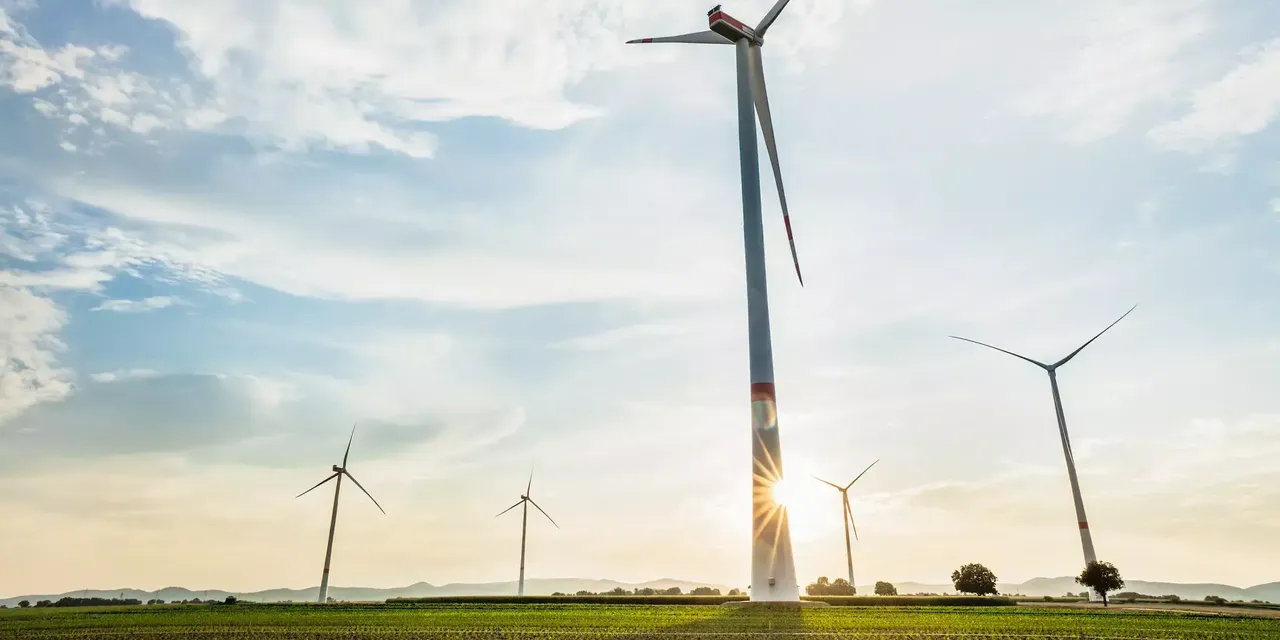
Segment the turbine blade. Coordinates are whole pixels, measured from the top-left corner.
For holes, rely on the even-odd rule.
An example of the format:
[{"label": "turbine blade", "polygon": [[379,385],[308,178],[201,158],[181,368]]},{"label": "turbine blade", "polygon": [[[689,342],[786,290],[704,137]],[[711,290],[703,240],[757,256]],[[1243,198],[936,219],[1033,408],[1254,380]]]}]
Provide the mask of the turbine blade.
[{"label": "turbine blade", "polygon": [[326,478],[309,489],[303,492],[294,498],[298,498],[328,482],[338,476],[337,471]]},{"label": "turbine blade", "polygon": [[846,494],[845,502],[846,512],[853,530],[855,540],[859,540],[856,525],[852,513],[851,506],[849,505],[847,496]]},{"label": "turbine blade", "polygon": [[756,34],[759,38],[763,38],[764,34],[772,24],[778,17],[790,0],[779,0],[763,18],[755,30]]},{"label": "turbine blade", "polygon": [[344,454],[342,466],[344,468],[346,467],[349,454],[356,426],[353,422],[353,427],[350,435],[348,444],[346,450]]},{"label": "turbine blade", "polygon": [[385,514],[385,510],[380,505],[372,496],[349,472],[344,469],[343,473],[345,473],[348,478],[370,498],[379,509],[381,511]]},{"label": "turbine blade", "polygon": [[531,485],[533,474],[533,470],[531,466],[531,471],[529,477],[525,494],[526,496],[530,495],[531,491]]},{"label": "turbine blade", "polygon": [[841,487],[835,484],[817,477],[818,476],[811,476],[815,479],[836,489],[841,491]]},{"label": "turbine blade", "polygon": [[558,524],[535,502],[531,498],[527,501],[534,506],[559,530]]},{"label": "turbine blade", "polygon": [[525,500],[523,497],[522,499],[510,507],[504,510],[495,516],[495,518],[499,517],[504,514],[521,505]]},{"label": "turbine blade", "polygon": [[732,41],[712,31],[704,31],[672,36],[635,39],[627,41],[626,44],[652,43],[680,43],[703,44],[732,44]]},{"label": "turbine blade", "polygon": [[974,340],[958,336],[952,335],[948,337],[960,340],[973,343],[1011,355],[1036,365],[1046,370],[1051,370],[1051,366],[1010,351]]},{"label": "turbine blade", "polygon": [[1130,310],[1126,311],[1123,315],[1081,346],[1061,360],[1052,365],[1053,368],[1060,367],[1069,361],[1086,347],[1111,328],[1117,324],[1139,306],[1135,304]]},{"label": "turbine blade", "polygon": [[878,459],[872,463],[852,481],[845,487],[846,490],[850,487],[868,471],[872,467],[877,463],[878,463],[879,459]]},{"label": "turbine blade", "polygon": [[[789,218],[789,214],[776,146],[775,138],[763,70],[760,46],[752,45],[749,49],[749,63],[751,71],[751,89],[772,167],[792,258],[799,282],[803,287],[803,279],[798,261],[794,238]],[[778,5],[785,5],[785,0]],[[776,5],[775,9],[780,10]]]}]

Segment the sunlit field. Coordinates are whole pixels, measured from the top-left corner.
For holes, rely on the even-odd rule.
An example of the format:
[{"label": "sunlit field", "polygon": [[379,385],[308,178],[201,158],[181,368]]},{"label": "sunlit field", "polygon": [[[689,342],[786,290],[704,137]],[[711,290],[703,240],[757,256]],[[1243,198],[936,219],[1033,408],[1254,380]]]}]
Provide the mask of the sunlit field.
[{"label": "sunlit field", "polygon": [[286,638],[749,638],[780,637],[827,638],[1027,638],[1258,639],[1280,638],[1280,620],[1164,612],[1131,612],[1092,610],[1055,610],[1020,607],[962,608],[837,607],[781,610],[701,606],[555,605],[391,605],[244,605],[222,606],[178,605],[87,609],[33,609],[0,611],[0,638],[254,638],[263,639]]}]

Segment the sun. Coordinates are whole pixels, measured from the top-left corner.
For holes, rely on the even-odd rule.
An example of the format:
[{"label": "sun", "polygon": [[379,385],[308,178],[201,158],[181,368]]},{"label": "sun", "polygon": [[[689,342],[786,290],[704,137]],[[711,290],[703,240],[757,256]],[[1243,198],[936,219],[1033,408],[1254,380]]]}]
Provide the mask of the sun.
[{"label": "sun", "polygon": [[778,506],[785,507],[793,542],[809,541],[826,531],[827,518],[838,518],[839,513],[827,514],[832,509],[836,509],[836,497],[827,495],[822,486],[811,477],[811,471],[814,467],[809,460],[799,456],[792,456],[787,459],[783,478],[774,483],[770,493],[773,500]]},{"label": "sun", "polygon": [[793,480],[784,477],[778,480],[772,487],[772,495],[775,502],[785,507],[791,507],[798,503],[800,497],[798,488]]}]

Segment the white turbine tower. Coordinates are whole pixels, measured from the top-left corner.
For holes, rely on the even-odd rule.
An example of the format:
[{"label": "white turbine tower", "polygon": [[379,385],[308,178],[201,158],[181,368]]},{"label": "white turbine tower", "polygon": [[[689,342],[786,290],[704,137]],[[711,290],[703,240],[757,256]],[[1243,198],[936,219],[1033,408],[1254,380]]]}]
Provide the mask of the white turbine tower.
[{"label": "white turbine tower", "polygon": [[495,519],[517,507],[523,505],[522,514],[522,529],[518,589],[518,596],[524,596],[525,568],[525,558],[527,534],[527,508],[530,503],[540,512],[558,529],[558,524],[530,497],[531,491],[532,471],[531,471],[525,493],[521,495],[520,500],[515,504],[496,515]]},{"label": "white turbine tower", "polygon": [[[1047,372],[1051,386],[1051,391],[1069,478],[1083,551],[1086,565],[1097,560],[1089,526],[1084,507],[1068,433],[1056,375],[1057,370],[1071,360],[1085,348],[1128,315],[1138,306],[1134,306],[1092,338],[1060,360],[1051,364],[1043,363],[1007,350],[974,340],[954,335],[950,337],[980,345],[1016,357],[1039,367]],[[1098,599],[1097,593],[1091,590],[1091,599]]]},{"label": "white turbine tower", "polygon": [[778,0],[754,30],[714,6],[708,13],[710,30],[674,36],[632,40],[627,43],[678,43],[734,45],[737,59],[737,100],[747,297],[750,376],[750,398],[753,421],[752,468],[752,560],[750,600],[799,602],[799,596],[786,508],[777,499],[772,489],[784,476],[778,427],[768,305],[757,139],[755,120],[757,113],[772,167],[790,248],[798,279],[803,284],[789,218],[763,71],[761,51],[765,35],[790,0]]},{"label": "white turbine tower", "polygon": [[317,601],[322,604],[326,602],[330,571],[330,563],[336,524],[339,496],[342,479],[344,475],[352,481],[380,510],[385,516],[385,511],[354,477],[347,469],[347,463],[354,434],[355,426],[354,424],[341,466],[335,465],[332,468],[333,473],[313,487],[295,497],[299,497],[336,478],[335,492],[324,562],[322,577]]},{"label": "white turbine tower", "polygon": [[846,546],[846,552],[848,575],[848,581],[856,596],[856,585],[854,575],[851,551],[850,534],[850,525],[853,526],[854,539],[857,539],[856,525],[853,518],[848,496],[848,491],[852,485],[866,473],[874,464],[879,463],[877,459],[849,483],[842,487],[833,483],[814,476],[814,478],[840,491],[843,510],[842,520],[844,524],[844,534]]}]

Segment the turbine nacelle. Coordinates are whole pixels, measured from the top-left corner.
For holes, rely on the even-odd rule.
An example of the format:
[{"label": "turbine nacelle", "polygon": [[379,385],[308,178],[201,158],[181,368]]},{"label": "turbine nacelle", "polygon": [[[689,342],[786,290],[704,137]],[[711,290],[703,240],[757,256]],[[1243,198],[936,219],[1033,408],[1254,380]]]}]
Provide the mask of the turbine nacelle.
[{"label": "turbine nacelle", "polygon": [[336,473],[340,473],[345,471],[345,469],[344,468],[337,465],[332,465],[332,471]]},{"label": "turbine nacelle", "polygon": [[717,5],[708,12],[710,30],[733,42],[745,39],[757,45],[762,44],[763,40],[753,29],[719,9],[721,5]]}]

